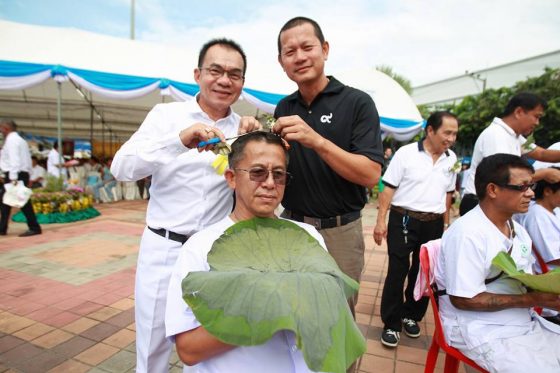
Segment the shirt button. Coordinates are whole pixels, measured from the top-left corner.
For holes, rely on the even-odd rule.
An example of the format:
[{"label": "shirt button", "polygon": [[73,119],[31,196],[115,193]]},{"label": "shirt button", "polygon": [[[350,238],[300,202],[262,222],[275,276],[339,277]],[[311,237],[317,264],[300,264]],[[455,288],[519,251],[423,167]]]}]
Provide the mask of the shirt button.
[{"label": "shirt button", "polygon": [[308,113],[311,114],[312,114],[312,110],[309,110]]},{"label": "shirt button", "polygon": [[293,345],[291,349],[292,349],[293,352],[296,352],[297,350],[297,346],[295,345]]}]

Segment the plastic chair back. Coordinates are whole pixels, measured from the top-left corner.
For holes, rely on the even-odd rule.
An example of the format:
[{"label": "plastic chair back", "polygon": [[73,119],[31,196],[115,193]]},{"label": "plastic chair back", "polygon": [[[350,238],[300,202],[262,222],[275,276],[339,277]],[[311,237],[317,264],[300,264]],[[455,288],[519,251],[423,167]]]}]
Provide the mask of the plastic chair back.
[{"label": "plastic chair back", "polygon": [[[468,365],[481,372],[488,372],[455,348],[448,345],[445,339],[441,322],[437,300],[432,289],[431,284],[428,283],[427,290],[434,316],[435,329],[431,345],[426,360],[425,369],[424,373],[430,373],[434,372],[437,361],[440,348],[446,353],[444,369],[444,373],[457,373],[459,368],[459,362],[463,362]],[[423,273],[426,279],[430,279],[430,260],[428,251],[425,246],[420,248],[420,269]]]}]

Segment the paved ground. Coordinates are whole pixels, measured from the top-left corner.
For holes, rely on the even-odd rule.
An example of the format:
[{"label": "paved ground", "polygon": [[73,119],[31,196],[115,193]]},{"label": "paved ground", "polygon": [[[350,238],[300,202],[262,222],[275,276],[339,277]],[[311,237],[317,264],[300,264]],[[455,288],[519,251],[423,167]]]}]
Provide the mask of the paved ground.
[{"label": "paved ground", "polygon": [[[75,223],[43,226],[44,234],[25,238],[16,237],[26,229],[25,224],[11,223],[8,236],[0,237],[0,372],[98,372],[133,372],[135,364],[135,333],[133,288],[139,238],[144,226],[146,201],[125,201],[97,206],[102,215],[94,219]],[[373,244],[372,232],[377,210],[373,203],[364,210],[364,234],[366,241],[366,263],[357,310],[357,322],[367,339],[368,350],[359,363],[360,372],[414,373],[423,372],[426,353],[433,331],[432,314],[426,315],[427,322],[422,322],[422,336],[414,340],[404,336],[397,350],[386,349],[379,342],[382,326],[379,316],[380,298],[387,264],[386,247]],[[181,372],[181,365],[174,353],[170,366],[172,372]],[[443,371],[443,357],[439,358],[437,371]]]}]

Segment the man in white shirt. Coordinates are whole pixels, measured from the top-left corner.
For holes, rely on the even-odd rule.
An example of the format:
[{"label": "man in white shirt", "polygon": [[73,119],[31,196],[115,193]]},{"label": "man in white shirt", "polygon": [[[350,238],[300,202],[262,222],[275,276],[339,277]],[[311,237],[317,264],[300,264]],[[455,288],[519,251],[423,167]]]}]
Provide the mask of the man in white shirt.
[{"label": "man in white shirt", "polygon": [[[533,143],[529,143],[525,137],[531,134],[539,123],[540,118],[544,115],[547,105],[546,101],[534,94],[523,92],[513,96],[508,103],[501,117],[496,117],[492,122],[479,136],[474,146],[471,165],[471,171],[468,175],[464,195],[461,201],[460,214],[463,215],[478,204],[474,182],[476,168],[483,158],[496,153],[506,153],[520,156],[525,155],[536,160],[550,162],[560,162],[560,150],[544,149]],[[550,169],[542,170],[536,171],[533,177],[535,181],[545,179],[551,182],[560,182],[560,171]]]},{"label": "man in white shirt", "polygon": [[[11,206],[7,205],[2,202],[5,191],[5,184],[10,183],[17,185],[18,180],[21,180],[26,187],[28,185],[31,171],[31,157],[28,145],[24,139],[19,136],[16,124],[13,120],[5,119],[0,119],[0,132],[4,137],[4,143],[0,157],[0,168],[2,172],[0,175],[0,235],[6,235],[10,216]],[[38,223],[30,199],[21,209],[26,218],[28,227],[27,231],[18,236],[22,237],[37,235],[42,233],[41,227]]]},{"label": "man in white shirt", "polygon": [[118,181],[135,181],[151,175],[152,181],[146,219],[147,225],[142,237],[138,261],[135,290],[136,343],[137,351],[137,372],[167,372],[172,345],[165,337],[164,317],[169,276],[182,246],[192,234],[222,219],[232,210],[233,198],[223,177],[211,166],[217,155],[208,151],[212,146],[196,149],[199,142],[218,137],[222,140],[259,127],[258,122],[251,118],[240,119],[230,108],[241,94],[246,70],[246,57],[240,46],[231,40],[215,38],[204,45],[199,54],[198,67],[194,69],[194,78],[201,88],[194,101],[157,104],[150,112],[138,130],[117,152],[111,166],[111,172]]},{"label": "man in white shirt", "polygon": [[536,306],[560,310],[560,295],[535,291],[528,292],[521,282],[506,276],[497,268],[492,265],[493,258],[500,252],[509,252],[518,269],[532,274],[531,239],[523,227],[511,220],[513,214],[526,212],[533,194],[533,168],[519,156],[508,154],[495,154],[482,160],[478,166],[475,179],[476,191],[480,201],[479,205],[453,223],[443,236],[441,249],[436,262],[435,279],[440,295],[439,301],[440,313],[446,340],[450,345],[457,348],[483,368],[491,372],[560,372],[560,327],[541,318],[530,308]]},{"label": "man in white shirt", "polygon": [[[170,280],[165,322],[167,336],[174,339],[180,359],[188,365],[195,365],[194,370],[199,373],[214,372],[275,373],[310,372],[296,343],[293,332],[280,331],[264,344],[252,346],[235,346],[223,343],[208,332],[199,322],[182,297],[182,281],[189,272],[198,271],[208,271],[207,255],[215,241],[234,223],[258,217],[265,218],[276,218],[275,209],[281,202],[286,184],[291,176],[287,172],[287,151],[280,137],[271,133],[257,132],[242,137],[233,144],[229,165],[225,175],[229,187],[235,191],[235,208],[231,214],[215,224],[195,234],[183,247],[180,254]],[[313,236],[326,250],[324,240],[317,230],[307,224],[293,221]]]},{"label": "man in white shirt", "polygon": [[[453,151],[449,149],[455,142],[458,130],[458,122],[455,116],[448,112],[440,111],[434,113],[428,118],[426,128],[426,137],[419,142],[406,145],[397,150],[383,177],[384,189],[380,196],[377,223],[374,229],[374,240],[380,246],[384,237],[387,239],[389,264],[381,301],[381,317],[385,327],[380,340],[386,347],[396,347],[399,343],[402,327],[409,337],[416,338],[420,336],[420,329],[418,323],[423,317],[427,309],[428,299],[414,300],[413,291],[419,269],[419,250],[423,243],[441,237],[445,226],[449,225],[449,211],[457,174],[460,170],[460,165]],[[406,278],[408,284],[404,293],[406,302],[403,302],[403,290]],[[390,207],[390,212],[388,224],[384,221]],[[412,263],[409,262],[412,253]]]},{"label": "man in white shirt", "polygon": [[64,165],[64,159],[62,159],[58,150],[59,146],[57,141],[55,141],[52,148],[48,154],[47,161],[47,172],[48,174],[57,178],[62,176],[65,180],[67,174],[66,169]]},{"label": "man in white shirt", "polygon": [[32,156],[32,167],[30,176],[29,187],[32,188],[37,188],[41,187],[45,185],[45,180],[46,172],[45,168],[41,166],[38,162],[38,158],[36,156]]}]

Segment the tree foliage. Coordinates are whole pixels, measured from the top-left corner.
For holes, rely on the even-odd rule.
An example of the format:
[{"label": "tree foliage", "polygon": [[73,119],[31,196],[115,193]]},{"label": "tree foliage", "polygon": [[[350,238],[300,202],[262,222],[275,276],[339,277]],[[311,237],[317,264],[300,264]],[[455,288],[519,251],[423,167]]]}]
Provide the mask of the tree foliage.
[{"label": "tree foliage", "polygon": [[479,95],[465,97],[459,104],[444,108],[436,108],[439,110],[448,109],[458,116],[460,123],[460,129],[456,147],[471,153],[477,138],[484,128],[489,125],[493,118],[500,115],[511,97],[515,94],[521,92],[531,92],[542,96],[548,103],[548,107],[534,134],[536,143],[543,147],[547,147],[553,143],[560,140],[560,69],[554,69],[546,68],[543,75],[518,82],[512,87],[504,87],[497,89],[488,89]]},{"label": "tree foliage", "polygon": [[385,65],[378,65],[380,66],[376,66],[376,70],[377,70],[389,76],[394,80],[410,95],[413,91],[411,81],[403,76],[395,72],[391,66]]}]

